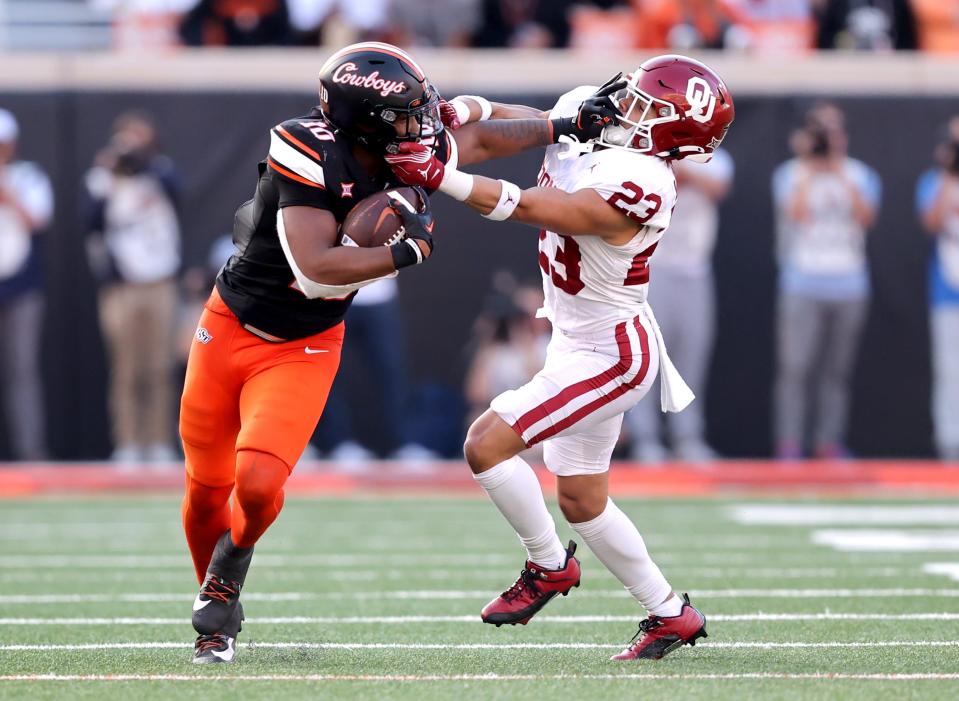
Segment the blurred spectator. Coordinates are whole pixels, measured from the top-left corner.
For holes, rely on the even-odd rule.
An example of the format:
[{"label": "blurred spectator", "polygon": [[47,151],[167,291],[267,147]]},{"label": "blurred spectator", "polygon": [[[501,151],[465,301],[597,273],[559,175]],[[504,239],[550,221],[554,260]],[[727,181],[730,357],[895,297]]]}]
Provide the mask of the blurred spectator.
[{"label": "blurred spectator", "polygon": [[44,460],[47,456],[42,385],[39,368],[41,353],[40,339],[44,308],[41,250],[39,234],[48,226],[53,213],[53,192],[47,175],[34,163],[14,160],[18,135],[18,123],[9,111],[0,108],[0,331],[0,367],[4,405],[14,457],[19,460]]},{"label": "blurred spectator", "polygon": [[122,463],[171,460],[177,457],[173,447],[171,372],[173,360],[175,320],[178,294],[175,277],[180,265],[180,232],[175,207],[178,182],[172,161],[159,152],[154,123],[143,113],[125,113],[116,120],[109,144],[97,156],[95,166],[87,173],[87,187],[93,203],[89,244],[92,268],[100,283],[100,318],[110,360],[110,408],[115,448],[112,459]]},{"label": "blurred spectator", "polygon": [[193,8],[184,15],[180,28],[181,37],[184,43],[191,46],[243,46],[286,45],[292,42],[292,32],[286,0],[199,0]]},{"label": "blurred spectator", "polygon": [[589,5],[605,9],[622,4],[621,0],[593,0],[589,2],[577,2],[573,0],[482,0],[481,19],[472,39],[473,46],[484,48],[510,47],[515,48],[561,48],[569,45],[571,32],[570,13],[574,5]]},{"label": "blurred spectator", "polygon": [[731,48],[747,48],[750,40],[749,34],[743,25],[739,14],[730,3],[723,0],[644,0],[639,3],[641,28],[640,45],[646,48],[668,48],[678,50]]},{"label": "blurred spectator", "polygon": [[733,10],[741,28],[745,30],[745,36],[740,29],[739,44],[745,44],[752,50],[762,53],[792,53],[806,51],[812,48],[816,30],[810,0],[726,0],[727,5]]},{"label": "blurred spectator", "polygon": [[535,318],[536,311],[542,304],[543,298],[541,289],[528,287],[517,287],[514,279],[508,273],[499,273],[494,278],[493,289],[480,316],[475,325],[471,344],[474,354],[465,378],[465,393],[469,407],[468,418],[470,422],[487,410],[492,399],[502,393],[525,384],[542,368],[549,339],[549,324]]},{"label": "blurred spectator", "polygon": [[631,50],[639,45],[638,38],[641,34],[642,26],[639,13],[629,6],[615,7],[608,9],[576,3],[570,10],[569,19],[571,27],[570,47],[578,50],[597,51],[618,51]]},{"label": "blurred spectator", "polygon": [[850,372],[867,312],[870,289],[864,238],[876,217],[882,187],[877,174],[870,167],[848,156],[843,114],[835,105],[821,103],[808,112],[806,126],[793,135],[792,144],[796,157],[780,165],[773,174],[772,186],[777,219],[779,267],[778,370],[775,391],[775,440],[777,457],[796,460],[802,456],[804,419],[807,415],[807,380],[816,383],[818,402],[813,438],[817,457],[838,459],[847,455],[844,440],[848,409]]},{"label": "blurred spectator", "polygon": [[929,269],[930,319],[933,375],[932,398],[932,412],[936,444],[941,458],[948,460],[959,460],[959,117],[950,121],[946,140],[936,150],[937,168],[924,173],[919,180],[916,194],[917,204],[923,227],[936,238]]},{"label": "blurred spectator", "polygon": [[395,42],[407,46],[466,47],[470,45],[470,36],[478,23],[480,0],[392,0],[391,11]]},{"label": "blurred spectator", "polygon": [[125,50],[147,50],[175,46],[180,43],[178,28],[183,14],[196,5],[199,0],[87,0],[94,9],[113,11],[113,40],[114,48]]},{"label": "blurred spectator", "polygon": [[[706,442],[704,418],[706,379],[713,346],[715,322],[715,288],[711,261],[719,226],[719,204],[727,195],[733,179],[734,165],[727,151],[719,148],[707,165],[678,160],[674,165],[678,186],[678,199],[667,234],[660,242],[651,263],[650,305],[654,308],[672,360],[698,398],[681,413],[666,415],[674,456],[680,461],[705,462],[715,459],[716,455]],[[626,418],[633,442],[632,458],[644,462],[661,462],[667,458],[667,452],[659,436],[662,416],[659,401],[643,401],[627,413]],[[659,397],[655,389],[650,396]]]},{"label": "blurred spectator", "polygon": [[940,53],[959,53],[959,0],[911,0],[912,8],[916,19],[919,48],[925,51]]},{"label": "blurred spectator", "polygon": [[[435,458],[432,452],[408,439],[409,369],[407,365],[404,328],[396,278],[389,278],[359,289],[346,318],[350,336],[344,348],[343,365],[362,364],[361,376],[371,382],[383,414],[383,420],[376,429],[386,440],[388,458],[411,461]],[[343,463],[360,463],[377,457],[357,440],[341,381],[334,385],[320,421],[315,438],[320,447],[327,449],[329,459]]]},{"label": "blurred spectator", "polygon": [[913,50],[917,48],[916,23],[909,0],[827,0],[821,2],[818,17],[819,26],[817,44],[819,49],[835,49],[884,51],[893,50]]},{"label": "blurred spectator", "polygon": [[180,369],[185,370],[197,326],[197,322],[202,312],[204,304],[209,297],[219,271],[236,250],[231,231],[218,237],[211,243],[206,259],[202,264],[192,266],[183,271],[180,282],[181,294],[181,302],[177,313],[175,354],[179,367],[176,375],[181,376]]},{"label": "blurred spectator", "polygon": [[[342,46],[359,41],[387,39],[387,28],[390,18],[389,8],[390,0],[286,0],[291,24],[295,34],[294,41],[298,45],[316,46],[320,44],[331,46]],[[425,23],[430,17],[424,12],[420,19]]]}]

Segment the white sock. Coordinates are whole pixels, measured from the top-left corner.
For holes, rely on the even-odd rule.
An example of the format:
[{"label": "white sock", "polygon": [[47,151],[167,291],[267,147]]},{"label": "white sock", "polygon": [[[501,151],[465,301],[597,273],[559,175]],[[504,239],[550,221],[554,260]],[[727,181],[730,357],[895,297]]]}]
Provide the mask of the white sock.
[{"label": "white sock", "polygon": [[541,488],[532,468],[520,456],[515,456],[484,472],[474,475],[474,479],[485,489],[491,500],[514,529],[527,551],[529,560],[545,569],[558,569],[566,563],[566,551],[559,540],[552,517],[547,509]]},{"label": "white sock", "polygon": [[655,563],[651,560],[642,537],[632,522],[609,498],[606,508],[599,516],[587,522],[570,524],[600,561],[620,580],[625,587],[652,615],[671,616],[680,614],[682,603],[676,595],[666,601],[672,594],[672,588]]}]

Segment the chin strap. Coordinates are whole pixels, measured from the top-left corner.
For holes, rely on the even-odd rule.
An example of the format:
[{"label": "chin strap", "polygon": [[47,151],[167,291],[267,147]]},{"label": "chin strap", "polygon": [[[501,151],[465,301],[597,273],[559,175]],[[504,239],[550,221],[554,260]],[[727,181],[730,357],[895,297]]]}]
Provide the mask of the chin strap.
[{"label": "chin strap", "polygon": [[581,142],[573,136],[561,135],[556,143],[564,144],[565,148],[561,149],[558,155],[559,160],[565,160],[572,157],[590,153],[594,150],[595,144],[593,141]]}]

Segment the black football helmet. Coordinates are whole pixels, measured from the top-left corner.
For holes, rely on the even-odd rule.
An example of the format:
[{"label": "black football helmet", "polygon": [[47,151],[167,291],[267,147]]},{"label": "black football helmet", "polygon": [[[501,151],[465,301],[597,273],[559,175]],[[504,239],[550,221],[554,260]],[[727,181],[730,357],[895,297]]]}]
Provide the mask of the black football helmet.
[{"label": "black football helmet", "polygon": [[393,45],[375,42],[364,42],[347,46],[331,56],[320,70],[320,108],[326,120],[339,131],[367,146],[380,149],[396,141],[417,141],[436,136],[444,130],[439,111],[440,96],[416,62],[403,50]]}]

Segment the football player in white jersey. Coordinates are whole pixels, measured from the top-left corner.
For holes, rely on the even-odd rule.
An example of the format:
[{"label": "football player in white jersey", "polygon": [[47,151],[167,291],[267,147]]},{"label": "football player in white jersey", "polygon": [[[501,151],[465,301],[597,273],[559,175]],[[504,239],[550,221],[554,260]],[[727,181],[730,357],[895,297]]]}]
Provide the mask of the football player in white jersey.
[{"label": "football player in white jersey", "polygon": [[705,635],[705,616],[676,594],[651,558],[636,527],[608,496],[608,464],[620,431],[623,414],[645,396],[657,372],[662,372],[662,410],[679,411],[694,398],[668,359],[659,329],[645,298],[649,279],[648,261],[668,225],[677,194],[671,161],[686,158],[708,162],[734,118],[733,98],[718,75],[700,62],[672,54],[647,60],[622,83],[615,78],[597,93],[586,85],[561,96],[548,118],[573,117],[587,97],[608,94],[611,122],[597,138],[582,144],[568,139],[548,147],[537,187],[522,190],[511,182],[470,175],[443,164],[419,144],[405,144],[388,159],[400,181],[443,191],[496,222],[510,218],[540,228],[539,258],[546,300],[543,311],[554,327],[545,366],[528,384],[494,398],[488,411],[471,425],[463,451],[475,477],[517,533],[529,557],[516,583],[482,609],[482,620],[495,625],[525,623],[552,598],[580,584],[580,569],[573,542],[563,548],[534,473],[518,453],[542,441],[545,466],[557,476],[559,505],[566,519],[598,558],[649,612],[632,642],[613,660],[656,659]]}]

